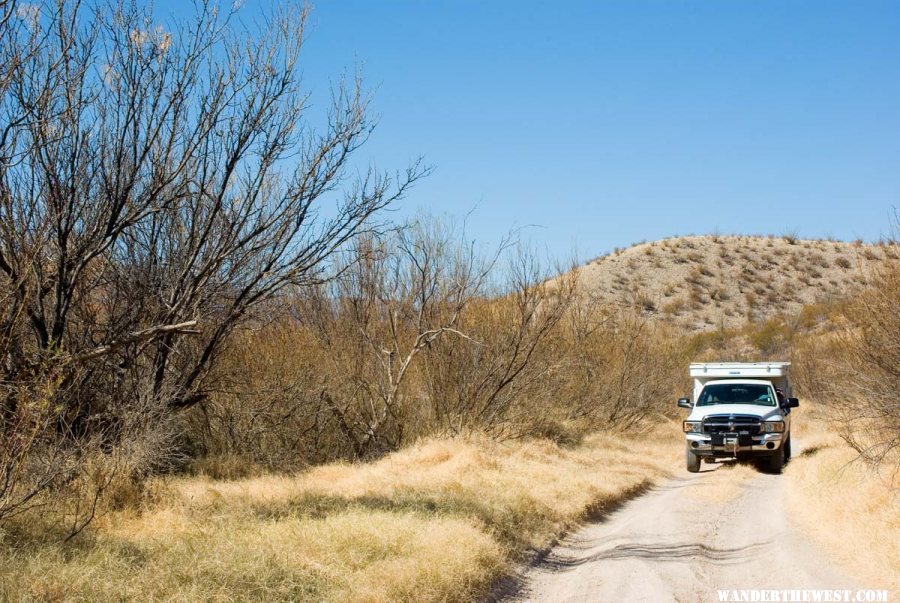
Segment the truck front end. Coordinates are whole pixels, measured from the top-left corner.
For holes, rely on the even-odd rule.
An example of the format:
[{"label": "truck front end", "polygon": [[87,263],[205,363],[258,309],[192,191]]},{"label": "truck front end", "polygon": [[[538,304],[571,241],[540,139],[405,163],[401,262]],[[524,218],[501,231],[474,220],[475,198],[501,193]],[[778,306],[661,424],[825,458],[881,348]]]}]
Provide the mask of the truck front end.
[{"label": "truck front end", "polygon": [[717,458],[765,458],[774,472],[779,472],[790,455],[790,408],[797,406],[796,398],[786,398],[770,379],[711,379],[702,384],[695,402],[683,398],[678,405],[692,410],[682,424],[686,440],[686,462],[688,471],[699,471],[701,459],[711,461]]}]

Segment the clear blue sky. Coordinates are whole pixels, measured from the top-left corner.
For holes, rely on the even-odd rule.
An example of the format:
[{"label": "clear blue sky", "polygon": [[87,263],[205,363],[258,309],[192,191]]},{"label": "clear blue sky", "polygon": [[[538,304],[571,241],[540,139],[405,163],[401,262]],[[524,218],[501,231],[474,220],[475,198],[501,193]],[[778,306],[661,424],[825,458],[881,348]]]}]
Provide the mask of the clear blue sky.
[{"label": "clear blue sky", "polygon": [[[624,0],[605,2],[323,0],[315,5],[304,70],[319,102],[325,103],[328,78],[359,62],[369,85],[377,88],[375,108],[381,117],[379,129],[364,153],[385,168],[401,167],[420,153],[436,170],[416,188],[400,212],[423,207],[434,213],[460,216],[478,206],[469,223],[470,234],[489,242],[511,227],[533,225],[529,238],[560,257],[576,248],[583,259],[634,241],[694,232],[781,233],[792,230],[809,237],[876,238],[889,231],[892,208],[900,205],[900,2],[765,0]],[[251,16],[264,1],[248,0],[241,13]],[[175,4],[172,0],[156,5],[162,11]]]}]

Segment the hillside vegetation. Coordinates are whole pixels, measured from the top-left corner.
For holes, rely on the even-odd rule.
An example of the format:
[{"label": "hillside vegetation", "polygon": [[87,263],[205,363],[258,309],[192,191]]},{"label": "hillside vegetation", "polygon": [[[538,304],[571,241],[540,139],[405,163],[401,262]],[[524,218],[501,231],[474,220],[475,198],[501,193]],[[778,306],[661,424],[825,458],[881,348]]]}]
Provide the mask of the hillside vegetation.
[{"label": "hillside vegetation", "polygon": [[718,328],[736,328],[749,321],[763,321],[779,314],[794,315],[805,305],[845,298],[857,291],[873,268],[898,255],[897,247],[824,240],[804,240],[791,236],[731,236],[708,235],[676,237],[635,245],[595,259],[578,270],[582,289],[606,303],[637,308],[647,314],[687,330],[695,332]]}]

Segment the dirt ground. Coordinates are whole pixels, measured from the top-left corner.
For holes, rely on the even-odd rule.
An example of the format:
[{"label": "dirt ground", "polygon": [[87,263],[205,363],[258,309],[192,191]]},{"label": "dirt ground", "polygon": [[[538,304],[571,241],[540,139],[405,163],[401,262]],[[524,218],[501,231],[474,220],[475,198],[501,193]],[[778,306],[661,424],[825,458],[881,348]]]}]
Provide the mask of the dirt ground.
[{"label": "dirt ground", "polygon": [[674,602],[716,601],[719,589],[848,589],[863,588],[831,564],[785,512],[783,491],[786,476],[761,473],[750,465],[704,464],[700,474],[683,473],[622,507],[602,522],[589,525],[576,532],[549,553],[543,561],[525,574],[523,586],[515,601],[551,603],[599,601]]}]

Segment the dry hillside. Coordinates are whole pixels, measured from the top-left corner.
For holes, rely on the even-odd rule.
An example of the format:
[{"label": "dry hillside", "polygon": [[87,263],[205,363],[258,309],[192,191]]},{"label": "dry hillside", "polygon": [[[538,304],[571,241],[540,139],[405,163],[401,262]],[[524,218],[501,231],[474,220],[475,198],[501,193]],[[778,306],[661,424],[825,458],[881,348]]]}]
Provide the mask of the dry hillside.
[{"label": "dry hillside", "polygon": [[603,301],[638,307],[647,313],[686,329],[696,331],[723,326],[727,328],[737,327],[748,320],[762,320],[778,314],[794,314],[804,305],[847,296],[865,281],[872,268],[886,257],[895,257],[900,251],[891,244],[873,245],[824,240],[802,240],[792,236],[775,237],[706,235],[669,238],[659,241],[639,244],[592,260],[579,271],[583,289]]}]

